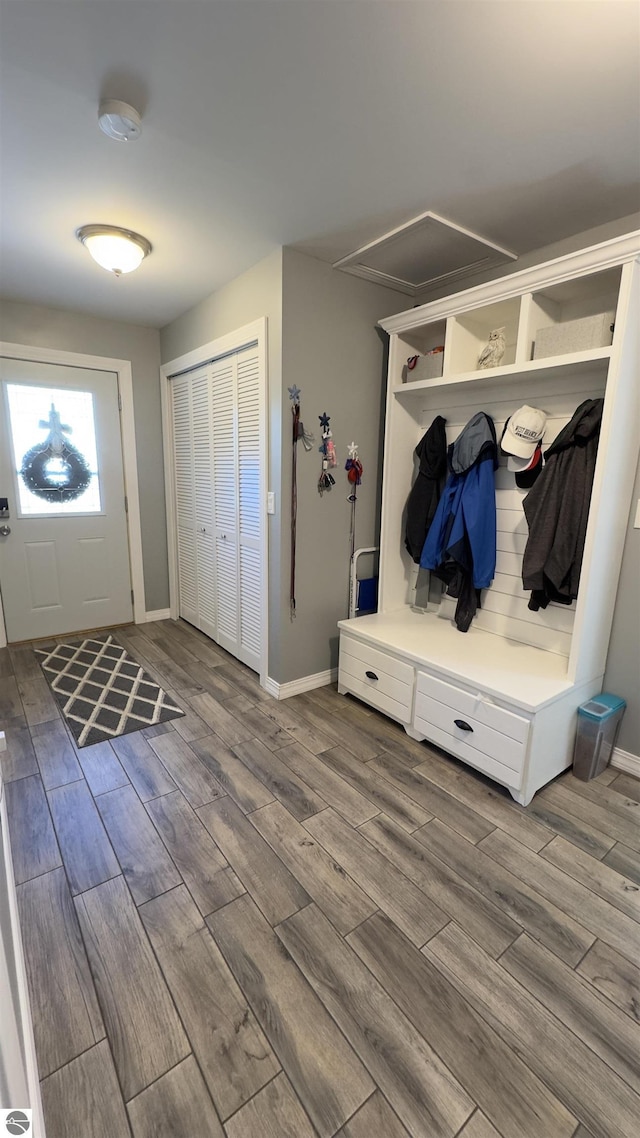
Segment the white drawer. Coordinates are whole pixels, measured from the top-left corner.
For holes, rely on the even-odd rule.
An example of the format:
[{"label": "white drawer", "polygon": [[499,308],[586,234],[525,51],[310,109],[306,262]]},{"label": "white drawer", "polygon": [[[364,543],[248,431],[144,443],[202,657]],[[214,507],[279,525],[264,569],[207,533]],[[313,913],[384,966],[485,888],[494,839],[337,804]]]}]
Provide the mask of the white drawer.
[{"label": "white drawer", "polygon": [[375,672],[380,671],[409,685],[413,685],[414,675],[413,667],[386,653],[372,647],[341,632],[340,641],[340,652],[341,662],[343,653],[347,654],[366,664],[367,668]]},{"label": "white drawer", "polygon": [[415,724],[431,724],[448,735],[452,739],[473,749],[509,768],[513,771],[522,771],[526,750],[526,745],[488,726],[472,716],[462,713],[456,708],[441,703],[419,692],[416,697]]},{"label": "white drawer", "polygon": [[476,693],[466,691],[454,685],[436,678],[428,673],[418,672],[417,677],[416,691],[437,701],[459,712],[461,717],[471,716],[480,723],[484,724],[507,736],[525,744],[529,733],[530,721],[524,717],[501,707],[492,702],[491,698],[480,692]]},{"label": "white drawer", "polygon": [[[349,639],[341,638],[339,673],[339,685],[402,723],[410,723],[413,698],[413,668],[374,649],[369,648]],[[350,653],[353,645],[364,654],[364,648],[367,654],[366,660]]]},{"label": "white drawer", "polygon": [[409,724],[411,720],[411,700],[410,695],[407,702],[398,701],[389,696],[383,691],[367,685],[345,672],[341,671],[339,677],[339,688],[348,691],[383,712],[388,716],[403,724]]},{"label": "white drawer", "polygon": [[483,753],[464,739],[457,738],[431,723],[416,715],[414,719],[414,729],[427,739],[451,754],[456,756],[468,764],[508,787],[519,790],[523,782],[523,771],[514,769]]}]

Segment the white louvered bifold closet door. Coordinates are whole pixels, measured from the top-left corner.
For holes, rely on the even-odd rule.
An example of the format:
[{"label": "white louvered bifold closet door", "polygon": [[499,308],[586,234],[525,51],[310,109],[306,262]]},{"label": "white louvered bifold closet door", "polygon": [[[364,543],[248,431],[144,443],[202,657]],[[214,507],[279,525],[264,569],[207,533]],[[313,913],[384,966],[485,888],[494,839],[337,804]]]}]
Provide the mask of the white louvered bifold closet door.
[{"label": "white louvered bifold closet door", "polygon": [[211,368],[213,463],[213,482],[215,521],[215,549],[217,584],[217,642],[232,653],[237,654],[239,620],[238,606],[237,474],[235,388],[235,356],[229,356],[214,362]]},{"label": "white louvered bifold closet door", "polygon": [[170,385],[172,412],[174,459],[174,480],[176,511],[179,613],[187,621],[197,625],[198,610],[195,527],[195,495],[193,471],[193,437],[191,407],[191,376],[181,376],[172,380]]},{"label": "white louvered bifold closet door", "polygon": [[253,669],[260,670],[263,631],[262,602],[261,456],[266,443],[259,352],[256,344],[171,380],[180,615]]},{"label": "white louvered bifold closet door", "polygon": [[205,367],[171,381],[174,446],[174,469],[177,529],[179,614],[211,637],[215,637],[216,623],[215,554],[211,448],[211,414],[209,369]]},{"label": "white louvered bifold closet door", "polygon": [[262,629],[261,598],[260,460],[262,448],[266,445],[265,432],[261,431],[260,412],[261,408],[259,362],[257,350],[254,346],[236,355],[237,375],[238,521],[239,591],[239,657],[252,667],[259,670]]},{"label": "white louvered bifold closet door", "polygon": [[214,514],[212,479],[212,445],[211,386],[208,368],[193,374],[191,382],[193,445],[193,467],[195,510],[195,522],[198,616],[197,627],[211,637],[216,636],[216,580],[215,557]]}]

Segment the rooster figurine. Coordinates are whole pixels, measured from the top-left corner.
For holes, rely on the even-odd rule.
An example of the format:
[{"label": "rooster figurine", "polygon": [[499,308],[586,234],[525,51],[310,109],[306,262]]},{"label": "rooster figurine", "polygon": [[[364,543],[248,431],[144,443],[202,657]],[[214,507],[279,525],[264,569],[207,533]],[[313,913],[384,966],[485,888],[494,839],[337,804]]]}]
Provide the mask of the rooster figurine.
[{"label": "rooster figurine", "polygon": [[478,369],[496,368],[499,365],[504,355],[506,346],[505,335],[505,326],[490,331],[489,341],[482,351],[478,359]]}]

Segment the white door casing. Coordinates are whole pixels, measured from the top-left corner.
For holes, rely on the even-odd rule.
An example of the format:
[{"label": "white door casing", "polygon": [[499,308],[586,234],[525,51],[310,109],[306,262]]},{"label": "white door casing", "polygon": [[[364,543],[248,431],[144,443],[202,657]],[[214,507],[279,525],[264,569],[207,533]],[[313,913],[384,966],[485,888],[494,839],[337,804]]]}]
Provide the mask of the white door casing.
[{"label": "white door casing", "polygon": [[[173,619],[182,612],[225,648],[259,672],[263,686],[267,677],[268,646],[267,639],[268,567],[266,501],[268,450],[267,426],[266,319],[261,319],[163,366],[161,370],[171,609]],[[203,425],[208,420],[208,436]]]},{"label": "white door casing", "polygon": [[[128,511],[125,524],[125,535],[128,539],[126,555],[129,564],[130,582],[127,586],[127,596],[132,586],[134,594],[133,613],[136,622],[140,623],[146,620],[135,439],[131,366],[129,361],[5,342],[0,342],[0,354],[6,367],[15,365],[15,369],[19,370],[19,361],[29,361],[33,366],[28,369],[33,375],[42,364],[75,369],[90,369],[99,373],[102,378],[111,372],[111,383],[115,385],[116,379],[120,398],[119,424],[120,430],[116,445],[119,466],[124,475],[124,489],[128,502]],[[11,489],[0,491],[4,495],[10,495],[11,518],[0,520],[0,524],[8,524],[14,533],[14,527],[20,528],[27,519],[17,519],[15,496],[16,488],[10,469]],[[0,594],[0,647],[7,642],[2,599]],[[4,447],[5,462],[8,462],[6,443]],[[98,434],[102,437],[102,425],[98,424]],[[42,631],[39,635],[52,635],[50,631]],[[54,519],[49,518],[48,525],[52,526]],[[77,387],[82,389],[84,384],[77,382]],[[3,404],[6,412],[6,401],[3,397]],[[113,465],[114,455],[108,461]],[[102,622],[98,619],[92,627]],[[90,540],[86,549],[91,550]],[[12,631],[11,639],[17,638]],[[0,540],[10,541],[11,537]]]}]

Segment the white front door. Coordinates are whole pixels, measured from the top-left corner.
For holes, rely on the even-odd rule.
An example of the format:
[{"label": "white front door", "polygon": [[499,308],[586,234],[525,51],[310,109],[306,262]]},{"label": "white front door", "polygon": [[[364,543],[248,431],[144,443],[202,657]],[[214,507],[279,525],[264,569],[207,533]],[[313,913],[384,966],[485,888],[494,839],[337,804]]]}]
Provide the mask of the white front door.
[{"label": "white front door", "polygon": [[132,619],[131,583],[116,373],[4,358],[0,359],[0,588],[9,643],[125,623]]}]

